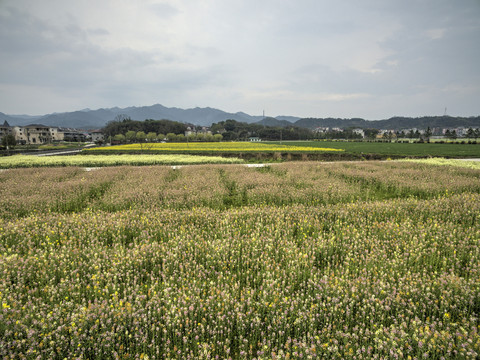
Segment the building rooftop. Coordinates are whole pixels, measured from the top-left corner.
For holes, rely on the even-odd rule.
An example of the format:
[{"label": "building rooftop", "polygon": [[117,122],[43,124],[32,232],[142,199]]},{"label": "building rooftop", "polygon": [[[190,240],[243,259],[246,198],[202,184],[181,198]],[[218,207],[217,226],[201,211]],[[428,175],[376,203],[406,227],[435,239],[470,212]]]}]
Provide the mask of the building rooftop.
[{"label": "building rooftop", "polygon": [[32,127],[41,128],[51,128],[48,126],[46,126],[42,124],[32,124],[28,125],[22,127],[28,128]]}]

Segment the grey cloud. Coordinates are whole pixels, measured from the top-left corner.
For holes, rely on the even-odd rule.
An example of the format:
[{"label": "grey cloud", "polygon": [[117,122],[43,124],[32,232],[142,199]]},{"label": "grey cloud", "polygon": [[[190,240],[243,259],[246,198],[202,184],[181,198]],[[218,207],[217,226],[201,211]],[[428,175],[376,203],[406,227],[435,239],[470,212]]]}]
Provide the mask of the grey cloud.
[{"label": "grey cloud", "polygon": [[367,73],[349,69],[341,70],[335,70],[326,65],[309,64],[310,65],[302,67],[293,72],[290,77],[289,87],[293,92],[314,93],[331,93],[338,94],[361,93],[373,95],[379,95],[384,93],[380,74],[376,73]]},{"label": "grey cloud", "polygon": [[179,13],[178,9],[172,6],[167,3],[159,2],[160,3],[156,3],[149,5],[149,7],[150,11],[160,18],[169,18]]},{"label": "grey cloud", "polygon": [[[393,50],[393,54],[385,58],[379,67],[389,73],[394,81],[399,82],[406,86],[407,82],[423,86],[439,86],[450,83],[479,81],[478,60],[480,56],[480,47],[472,45],[472,39],[480,39],[480,27],[466,29],[463,25],[453,27],[448,27],[441,38],[435,39],[429,38],[423,34],[409,31],[403,31],[394,38],[386,40],[383,45]],[[395,62],[396,66],[387,65]]]},{"label": "grey cloud", "polygon": [[50,42],[45,39],[45,35],[52,34],[56,32],[53,26],[39,19],[32,17],[28,13],[12,8],[8,8],[2,13],[0,13],[0,45],[4,57],[8,57],[19,56],[19,57],[33,55],[50,50]]},{"label": "grey cloud", "polygon": [[0,45],[4,56],[11,60],[26,61],[36,60],[35,58],[48,54],[53,54],[63,52],[70,52],[79,47],[89,45],[89,33],[96,36],[108,34],[108,31],[100,28],[84,30],[75,23],[70,23],[65,26],[57,26],[36,17],[27,12],[12,8],[8,8],[6,14],[0,14]]},{"label": "grey cloud", "polygon": [[[148,74],[140,75],[143,69],[171,63],[177,59],[169,54],[163,54],[156,51],[138,51],[126,48],[122,49],[106,50],[90,42],[88,34],[90,30],[85,30],[75,23],[71,23],[64,27],[56,27],[33,16],[15,9],[10,9],[7,16],[3,15],[0,25],[0,47],[6,50],[2,58],[3,65],[0,70],[2,82],[32,85],[71,87],[87,86],[96,82],[108,81],[137,74],[143,79],[148,78]],[[103,35],[105,31],[96,28],[95,33]]]},{"label": "grey cloud", "polygon": [[[221,86],[226,78],[224,69],[216,65],[203,65],[192,68],[176,55],[158,49],[143,51],[128,48],[106,49],[92,43],[89,38],[91,30],[83,28],[72,20],[68,25],[61,27],[52,25],[26,12],[12,9],[0,21],[0,47],[6,49],[7,56],[3,56],[0,76],[2,83],[35,88],[48,88],[60,93],[62,98],[73,97],[98,101],[98,97],[113,105],[143,103],[148,99],[159,101],[168,96],[182,97],[185,93],[207,86]],[[214,53],[214,49],[192,45],[190,53]],[[95,35],[105,35],[105,31],[97,28]]]},{"label": "grey cloud", "polygon": [[111,33],[107,30],[102,28],[92,28],[85,31],[87,31],[89,35],[98,36],[105,36],[110,34]]},{"label": "grey cloud", "polygon": [[[123,43],[122,34],[117,33],[121,19],[129,19],[130,14],[120,7],[111,12],[118,17],[92,23],[87,7],[79,3],[73,16],[68,14],[74,8],[58,1],[60,19],[33,12],[26,1],[12,2],[0,8],[0,85],[5,89],[49,88],[48,94],[57,94],[59,99],[73,98],[85,108],[100,103],[122,106],[145,104],[153,100],[169,106],[190,106],[199,105],[247,111],[248,107],[259,108],[268,100],[270,113],[276,112],[275,107],[293,115],[320,116],[317,109],[327,109],[333,117],[336,111],[342,115],[362,116],[374,108],[388,116],[398,112],[398,108],[422,111],[436,102],[446,102],[450,99],[471,112],[478,111],[480,72],[477,64],[480,57],[480,48],[477,44],[480,37],[480,3],[476,0],[453,2],[449,0],[407,0],[403,1],[375,0],[333,2],[324,0],[209,1],[200,3],[192,0],[179,3],[178,9],[162,1],[149,5],[139,1],[135,8],[146,19],[143,24],[138,17]],[[0,106],[9,106],[9,99],[2,95]],[[106,4],[102,9],[107,14],[110,9]]]}]

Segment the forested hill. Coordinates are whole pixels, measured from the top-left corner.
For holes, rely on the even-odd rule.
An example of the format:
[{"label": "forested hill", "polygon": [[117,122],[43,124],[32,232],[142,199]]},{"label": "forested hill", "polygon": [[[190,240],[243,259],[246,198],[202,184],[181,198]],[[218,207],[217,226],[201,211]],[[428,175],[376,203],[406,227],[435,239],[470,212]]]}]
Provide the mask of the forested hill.
[{"label": "forested hill", "polygon": [[386,129],[396,130],[414,128],[425,129],[428,127],[432,128],[439,127],[443,128],[466,127],[480,127],[480,116],[472,117],[431,116],[413,118],[405,117],[395,117],[385,120],[370,121],[359,118],[346,119],[332,118],[304,118],[294,122],[294,126],[312,129],[320,127],[339,128],[363,128]]}]

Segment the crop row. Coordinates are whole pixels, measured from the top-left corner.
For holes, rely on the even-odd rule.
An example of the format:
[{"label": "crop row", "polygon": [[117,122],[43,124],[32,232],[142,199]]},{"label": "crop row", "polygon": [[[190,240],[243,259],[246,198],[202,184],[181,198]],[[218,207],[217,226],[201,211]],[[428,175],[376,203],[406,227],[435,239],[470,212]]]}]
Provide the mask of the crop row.
[{"label": "crop row", "polygon": [[59,156],[43,156],[41,157],[33,155],[17,155],[6,157],[0,157],[0,168],[16,168],[39,167],[70,166],[96,167],[103,166],[112,166],[131,165],[135,166],[156,165],[171,165],[194,164],[228,164],[241,163],[244,161],[236,158],[224,158],[217,156],[179,155],[169,155],[165,154],[161,155],[130,155],[126,154],[118,155],[113,155],[103,155],[89,156],[83,155]]},{"label": "crop row", "polygon": [[238,165],[217,165],[184,167],[177,169],[159,166],[145,167],[109,167],[87,172],[78,167],[12,169],[0,173],[0,217],[7,218],[22,216],[37,212],[77,212],[88,208],[109,211],[115,211],[133,208],[159,208],[182,209],[197,207],[207,207],[215,209],[224,209],[237,206],[281,206],[295,204],[302,204],[311,206],[359,201],[414,197],[424,199],[440,196],[447,193],[480,192],[479,170],[446,166],[442,167],[406,162],[353,162],[335,163],[297,162],[271,165],[261,168],[248,168]]}]

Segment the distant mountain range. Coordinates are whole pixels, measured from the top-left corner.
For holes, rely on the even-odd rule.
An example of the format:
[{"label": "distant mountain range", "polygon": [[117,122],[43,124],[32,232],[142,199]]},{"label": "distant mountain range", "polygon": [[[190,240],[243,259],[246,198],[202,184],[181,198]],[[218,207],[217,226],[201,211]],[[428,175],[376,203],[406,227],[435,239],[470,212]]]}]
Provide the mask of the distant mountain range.
[{"label": "distant mountain range", "polygon": [[[253,116],[242,112],[230,113],[220,110],[212,108],[194,108],[190,109],[170,108],[157,104],[150,106],[119,108],[117,107],[106,109],[91,110],[87,109],[71,112],[49,114],[41,116],[17,115],[7,115],[0,112],[0,121],[2,125],[5,120],[11,125],[23,126],[28,124],[37,123],[49,126],[89,129],[95,129],[104,127],[106,123],[115,119],[119,116],[128,117],[134,120],[138,120],[142,121],[148,119],[160,120],[164,119],[202,126],[209,126],[213,123],[231,119],[241,122],[254,123],[263,119],[263,116]],[[295,121],[299,119],[298,117],[280,117],[275,119]]]},{"label": "distant mountain range", "polygon": [[119,117],[129,117],[133,120],[141,120],[149,119],[160,120],[164,119],[202,126],[209,126],[213,123],[217,123],[229,119],[249,123],[256,123],[266,126],[286,127],[291,126],[313,129],[320,127],[339,128],[345,128],[354,127],[361,128],[394,129],[398,130],[402,129],[436,127],[446,128],[459,127],[480,127],[480,116],[472,117],[455,117],[445,116],[410,118],[406,117],[394,117],[389,119],[371,121],[359,118],[346,119],[334,118],[302,118],[291,116],[281,116],[273,117],[253,116],[243,112],[231,113],[209,107],[203,108],[182,109],[178,108],[169,108],[159,104],[151,106],[101,109],[94,110],[86,109],[72,112],[58,113],[37,116],[25,115],[7,115],[0,112],[0,126],[5,120],[11,125],[25,126],[34,123],[50,126],[86,129],[99,129],[105,126],[107,122],[112,121]]}]

